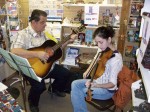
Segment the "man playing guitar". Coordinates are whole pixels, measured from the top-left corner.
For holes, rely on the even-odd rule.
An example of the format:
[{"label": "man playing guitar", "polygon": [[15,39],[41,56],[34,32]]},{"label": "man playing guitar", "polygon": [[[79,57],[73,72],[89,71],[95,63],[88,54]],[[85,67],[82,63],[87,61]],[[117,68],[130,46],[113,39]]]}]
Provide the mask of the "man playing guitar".
[{"label": "man playing guitar", "polygon": [[[11,46],[11,52],[22,57],[29,59],[39,59],[38,61],[46,65],[49,60],[49,58],[55,55],[55,51],[54,49],[49,47],[47,52],[47,48],[46,50],[41,49],[37,50],[38,49],[34,50],[31,48],[35,48],[41,46],[44,42],[48,40],[48,39],[43,31],[45,30],[47,18],[47,13],[41,10],[34,9],[31,15],[30,21],[30,25],[26,28],[20,31],[13,37],[14,39]],[[52,85],[52,90],[57,96],[64,97],[66,96],[64,90],[66,89],[65,87],[72,73],[66,69],[59,65],[54,63],[51,67],[48,73],[48,75],[44,76],[42,81],[41,82],[37,82],[37,81],[29,77],[25,76],[25,78],[30,82],[31,88],[28,97],[29,104],[31,112],[39,112],[39,108],[38,107],[40,96],[46,89],[45,82],[44,84],[44,79],[48,78],[50,77],[55,79]],[[73,42],[75,38],[77,35],[76,34],[72,34],[69,39],[60,46],[60,49],[63,49],[68,43]],[[39,66],[38,68],[39,72],[42,71],[42,66]],[[28,50],[31,49],[33,50]]]}]

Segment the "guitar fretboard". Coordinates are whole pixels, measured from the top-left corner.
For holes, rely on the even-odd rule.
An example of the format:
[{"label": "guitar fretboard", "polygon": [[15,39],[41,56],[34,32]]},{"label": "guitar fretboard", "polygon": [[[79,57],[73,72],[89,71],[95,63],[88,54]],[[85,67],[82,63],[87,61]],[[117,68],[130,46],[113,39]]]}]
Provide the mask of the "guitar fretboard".
[{"label": "guitar fretboard", "polygon": [[54,46],[52,47],[53,51],[55,51],[62,46],[65,42],[69,40],[71,35],[74,34],[76,34],[84,30],[85,28],[84,24],[83,26],[82,24],[81,26],[76,29],[78,30],[72,30],[72,33],[63,39],[63,41],[59,42]]}]

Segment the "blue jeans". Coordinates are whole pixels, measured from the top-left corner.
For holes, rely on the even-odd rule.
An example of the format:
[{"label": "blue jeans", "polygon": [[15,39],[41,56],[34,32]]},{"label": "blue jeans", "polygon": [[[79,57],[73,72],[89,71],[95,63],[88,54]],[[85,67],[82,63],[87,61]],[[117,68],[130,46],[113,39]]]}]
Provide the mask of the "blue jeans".
[{"label": "blue jeans", "polygon": [[[90,79],[81,79],[73,81],[71,87],[72,87],[71,94],[71,101],[73,106],[74,112],[88,112],[88,111],[85,99],[86,95],[87,89],[85,85],[86,81]],[[93,99],[97,99],[106,100],[112,98],[112,95],[113,97],[115,91],[109,91],[108,89],[102,88],[91,88],[92,91],[93,89],[92,94],[93,94],[92,97]]]}]

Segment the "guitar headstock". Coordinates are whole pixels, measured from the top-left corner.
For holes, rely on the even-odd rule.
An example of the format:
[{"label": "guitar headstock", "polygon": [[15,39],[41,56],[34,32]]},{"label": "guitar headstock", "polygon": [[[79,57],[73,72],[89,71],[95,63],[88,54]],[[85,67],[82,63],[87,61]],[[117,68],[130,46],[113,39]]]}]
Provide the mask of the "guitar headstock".
[{"label": "guitar headstock", "polygon": [[76,30],[72,30],[73,33],[76,34],[85,30],[86,29],[85,25],[83,25],[79,26]]},{"label": "guitar headstock", "polygon": [[81,32],[85,30],[86,29],[85,25],[82,25],[77,28],[78,32]]}]

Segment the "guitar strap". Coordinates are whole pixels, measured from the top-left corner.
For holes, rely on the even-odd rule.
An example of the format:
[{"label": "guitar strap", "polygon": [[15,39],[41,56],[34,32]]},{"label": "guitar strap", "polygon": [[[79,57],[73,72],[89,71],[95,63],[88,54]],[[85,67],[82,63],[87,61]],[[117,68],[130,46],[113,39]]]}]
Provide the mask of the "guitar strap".
[{"label": "guitar strap", "polygon": [[57,43],[58,43],[58,40],[48,32],[47,31],[43,32],[45,33],[45,36]]}]

